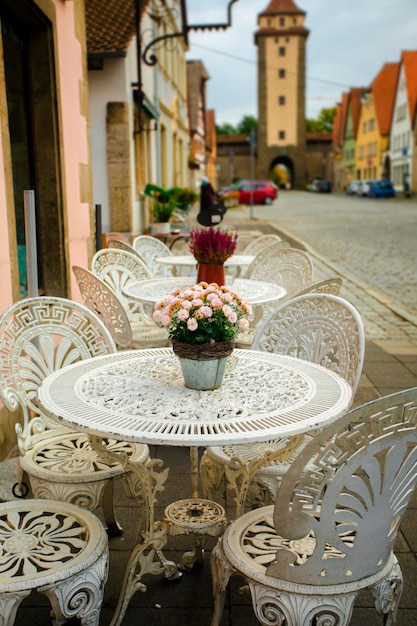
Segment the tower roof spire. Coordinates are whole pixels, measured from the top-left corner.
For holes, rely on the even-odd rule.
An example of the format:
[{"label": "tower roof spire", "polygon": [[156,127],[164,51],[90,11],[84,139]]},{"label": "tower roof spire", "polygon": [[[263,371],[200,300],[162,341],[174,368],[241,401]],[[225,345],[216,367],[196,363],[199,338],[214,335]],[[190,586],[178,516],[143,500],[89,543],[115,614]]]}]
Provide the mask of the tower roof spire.
[{"label": "tower roof spire", "polygon": [[289,14],[300,14],[305,15],[305,11],[300,10],[293,0],[271,0],[266,8],[260,15],[266,15]]}]

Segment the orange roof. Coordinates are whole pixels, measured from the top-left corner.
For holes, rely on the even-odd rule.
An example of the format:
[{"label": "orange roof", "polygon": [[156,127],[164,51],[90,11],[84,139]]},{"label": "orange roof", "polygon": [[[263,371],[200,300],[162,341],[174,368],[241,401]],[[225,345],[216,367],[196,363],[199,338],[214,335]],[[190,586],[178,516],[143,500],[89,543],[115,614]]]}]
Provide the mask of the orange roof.
[{"label": "orange roof", "polygon": [[339,128],[335,129],[336,124],[334,124],[333,135],[334,142],[335,146],[342,146],[344,142],[344,137],[345,137],[348,108],[350,96],[349,92],[342,92],[342,100],[338,107],[339,118],[338,123],[338,127]]},{"label": "orange roof", "polygon": [[[87,41],[87,49],[89,53],[115,52],[117,53],[126,52],[130,42],[135,33],[135,17],[134,2],[131,0],[105,0],[85,0]],[[142,15],[145,10],[149,0],[145,0],[142,4],[141,9]]]},{"label": "orange roof", "polygon": [[278,14],[300,14],[305,15],[305,11],[300,10],[297,6],[293,0],[271,0],[269,4],[266,9],[262,11],[260,15],[264,15],[269,14],[269,15]]},{"label": "orange roof", "polygon": [[400,65],[399,61],[394,63],[385,63],[371,85],[371,89],[373,94],[374,103],[379,130],[381,135],[388,135],[390,131],[392,117]]},{"label": "orange roof", "polygon": [[417,101],[417,51],[402,51],[402,61],[404,69],[408,101],[410,119],[413,121],[416,109]]},{"label": "orange roof", "polygon": [[350,95],[350,108],[352,120],[353,134],[356,139],[358,129],[360,113],[361,103],[361,97],[365,92],[369,91],[369,88],[362,87],[358,88],[351,88],[349,93]]}]

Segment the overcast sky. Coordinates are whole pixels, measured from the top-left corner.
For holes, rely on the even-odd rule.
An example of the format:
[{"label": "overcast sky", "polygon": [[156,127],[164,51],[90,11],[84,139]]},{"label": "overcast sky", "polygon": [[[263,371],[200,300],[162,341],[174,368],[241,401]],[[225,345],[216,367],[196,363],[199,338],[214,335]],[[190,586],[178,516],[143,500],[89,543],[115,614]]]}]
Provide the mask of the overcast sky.
[{"label": "overcast sky", "polygon": [[[298,7],[307,13],[305,25],[310,31],[307,43],[306,117],[315,118],[322,108],[334,106],[340,99],[341,93],[352,87],[366,86],[370,84],[385,62],[396,62],[400,60],[401,50],[417,50],[417,0],[295,0]],[[216,110],[216,124],[230,123],[235,125],[246,115],[257,116],[257,49],[254,43],[254,33],[257,28],[257,16],[269,5],[269,0],[238,0],[232,6],[232,27],[224,31],[191,31],[189,35],[190,48],[187,59],[202,60],[210,77],[207,86],[207,107]],[[229,0],[187,0],[188,24],[227,22],[226,10]]]}]

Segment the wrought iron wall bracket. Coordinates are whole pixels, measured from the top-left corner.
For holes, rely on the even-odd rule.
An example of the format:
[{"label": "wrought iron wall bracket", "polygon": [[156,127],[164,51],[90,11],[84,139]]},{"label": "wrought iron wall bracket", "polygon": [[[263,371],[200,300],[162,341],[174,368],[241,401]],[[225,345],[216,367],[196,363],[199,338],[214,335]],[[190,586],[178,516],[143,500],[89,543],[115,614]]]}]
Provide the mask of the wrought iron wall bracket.
[{"label": "wrought iron wall bracket", "polygon": [[181,0],[181,13],[183,26],[181,31],[174,33],[168,33],[157,37],[147,44],[142,53],[142,59],[145,64],[149,66],[154,66],[157,62],[157,58],[154,52],[150,52],[158,43],[172,39],[182,37],[188,45],[188,33],[193,30],[199,31],[208,30],[225,30],[231,26],[231,17],[232,5],[239,0],[230,0],[227,9],[227,17],[228,21],[223,23],[203,24],[192,24],[188,25],[186,19],[185,0]]}]

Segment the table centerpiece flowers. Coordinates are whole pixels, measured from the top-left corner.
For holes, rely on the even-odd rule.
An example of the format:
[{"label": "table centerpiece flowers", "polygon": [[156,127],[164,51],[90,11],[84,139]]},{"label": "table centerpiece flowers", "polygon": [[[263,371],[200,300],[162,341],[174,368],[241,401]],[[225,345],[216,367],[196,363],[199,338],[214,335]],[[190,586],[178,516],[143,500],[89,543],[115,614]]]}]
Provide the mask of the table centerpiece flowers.
[{"label": "table centerpiece flowers", "polygon": [[252,306],[226,287],[202,281],[193,286],[181,289],[177,288],[154,307],[153,319],[157,324],[167,329],[171,340],[174,352],[179,358],[184,379],[186,386],[196,389],[214,389],[221,385],[228,357],[233,351],[235,338],[241,330],[247,329],[249,325],[248,317],[252,311]]},{"label": "table centerpiece flowers", "polygon": [[223,229],[212,227],[194,228],[190,230],[189,250],[195,258],[197,262],[197,283],[204,281],[217,283],[219,285],[225,285],[224,262],[233,255],[236,249],[237,245],[238,234],[236,230]]}]

